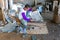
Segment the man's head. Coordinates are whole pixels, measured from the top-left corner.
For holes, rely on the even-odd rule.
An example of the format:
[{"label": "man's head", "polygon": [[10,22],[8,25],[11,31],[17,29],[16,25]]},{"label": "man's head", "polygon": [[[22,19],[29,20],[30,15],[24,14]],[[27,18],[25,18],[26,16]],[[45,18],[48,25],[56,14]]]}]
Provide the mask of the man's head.
[{"label": "man's head", "polygon": [[41,5],[43,3],[40,2],[38,3],[37,4],[37,5]]},{"label": "man's head", "polygon": [[24,10],[28,10],[30,7],[27,3],[24,8]]}]

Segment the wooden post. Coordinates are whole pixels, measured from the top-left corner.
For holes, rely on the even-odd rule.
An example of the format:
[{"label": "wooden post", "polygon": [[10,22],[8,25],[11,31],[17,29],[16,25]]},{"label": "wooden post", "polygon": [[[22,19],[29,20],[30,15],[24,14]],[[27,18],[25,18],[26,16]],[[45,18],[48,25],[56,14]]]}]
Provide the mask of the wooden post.
[{"label": "wooden post", "polygon": [[60,5],[59,3],[58,14],[58,21],[60,24]]},{"label": "wooden post", "polygon": [[6,3],[5,5],[7,11],[8,9],[8,0],[6,0],[5,4]]},{"label": "wooden post", "polygon": [[60,23],[60,7],[59,7],[57,2],[58,0],[56,2],[56,4],[54,10],[53,21],[53,22],[58,23]]},{"label": "wooden post", "polygon": [[9,0],[10,9],[11,7],[12,9],[13,4],[13,0]]},{"label": "wooden post", "polygon": [[34,2],[34,6],[36,6],[38,1],[39,0],[33,0]]},{"label": "wooden post", "polygon": [[58,7],[56,5],[54,9],[53,21],[54,23],[58,23]]},{"label": "wooden post", "polygon": [[59,8],[55,6],[54,11],[53,22],[55,23],[59,23],[60,25],[60,10],[57,9]]},{"label": "wooden post", "polygon": [[58,0],[54,0],[53,3],[53,12],[56,5],[57,7],[58,5]]},{"label": "wooden post", "polygon": [[5,25],[5,21],[4,12],[4,6],[5,8],[4,4],[4,0],[2,0],[2,8],[1,6],[2,10],[2,20]]}]

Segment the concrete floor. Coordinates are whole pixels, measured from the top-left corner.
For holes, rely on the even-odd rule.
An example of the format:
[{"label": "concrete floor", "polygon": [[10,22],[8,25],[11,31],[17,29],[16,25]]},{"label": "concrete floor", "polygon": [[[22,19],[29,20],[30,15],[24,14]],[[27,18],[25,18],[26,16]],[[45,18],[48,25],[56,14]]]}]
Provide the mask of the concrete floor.
[{"label": "concrete floor", "polygon": [[[48,30],[48,34],[39,34],[35,36],[37,36],[37,40],[60,40],[60,24],[56,24],[51,22],[53,15],[53,13],[51,12],[47,13],[43,13],[42,15],[45,21],[46,23],[47,21],[46,25]],[[18,35],[15,33],[0,33],[0,40],[31,40],[31,36],[30,36],[26,38],[22,38],[20,33],[19,35],[18,33]],[[42,30],[42,32],[43,32],[43,31]]]},{"label": "concrete floor", "polygon": [[53,13],[51,12],[47,13],[46,12],[43,16],[45,20],[47,23],[47,25],[46,23],[49,33],[45,35],[41,35],[39,36],[43,38],[40,40],[60,40],[60,25],[58,24],[56,24],[52,22],[51,21],[53,17]]}]

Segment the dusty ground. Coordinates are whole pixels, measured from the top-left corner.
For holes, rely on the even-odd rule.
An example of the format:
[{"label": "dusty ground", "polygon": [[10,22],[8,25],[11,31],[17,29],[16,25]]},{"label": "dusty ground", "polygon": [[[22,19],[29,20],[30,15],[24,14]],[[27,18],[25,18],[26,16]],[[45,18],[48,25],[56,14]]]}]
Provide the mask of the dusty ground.
[{"label": "dusty ground", "polygon": [[[47,33],[49,34],[39,34],[35,36],[37,36],[37,40],[60,40],[60,25],[58,24],[53,23],[51,22],[53,13],[49,12],[50,13],[44,13],[42,14],[44,18],[44,19],[47,23],[46,24],[47,27],[49,32]],[[20,33],[19,35],[18,33],[18,35],[15,33],[0,33],[0,40],[31,40],[31,36],[29,36],[26,38],[22,38]],[[42,32],[43,32],[43,31],[42,30]]]}]

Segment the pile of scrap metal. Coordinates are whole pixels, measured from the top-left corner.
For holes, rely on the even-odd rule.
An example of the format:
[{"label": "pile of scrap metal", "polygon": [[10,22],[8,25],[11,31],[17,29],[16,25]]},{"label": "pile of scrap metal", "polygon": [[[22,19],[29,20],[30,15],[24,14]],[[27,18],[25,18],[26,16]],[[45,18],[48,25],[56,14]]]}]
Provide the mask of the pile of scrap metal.
[{"label": "pile of scrap metal", "polygon": [[16,28],[17,24],[15,23],[10,23],[2,27],[0,27],[0,32],[9,32],[7,33],[13,32]]},{"label": "pile of scrap metal", "polygon": [[[18,26],[18,29],[17,29],[20,32],[23,28],[24,32],[26,32],[26,27],[27,27],[27,24],[28,22],[24,18],[26,15],[25,16],[22,16],[23,13],[25,12],[24,7],[26,10],[27,8],[25,8],[25,5],[21,4],[18,3],[18,4],[12,4],[10,5],[10,9],[4,11],[4,16],[5,16],[5,18],[8,24],[3,27],[0,27],[0,30],[1,32],[8,32],[9,33],[15,30],[16,30],[16,26]],[[36,21],[36,22],[43,22],[43,19],[42,16],[40,15],[39,11],[36,10],[35,11],[29,10],[28,12],[26,11],[26,14],[27,14],[27,18],[31,18],[32,20],[29,21],[34,21],[35,22]],[[20,25],[20,24],[22,24]],[[12,5],[12,6],[11,5]],[[27,6],[26,6],[27,7]],[[29,8],[28,8],[29,9]],[[22,9],[23,9],[23,10]],[[22,25],[22,26],[21,26]]]},{"label": "pile of scrap metal", "polygon": [[22,4],[17,5],[19,4],[13,4],[12,8],[8,10],[5,9],[4,12],[4,14],[6,21],[7,24],[2,27],[0,27],[0,32],[8,32],[9,33],[17,29],[15,29],[16,27],[16,26],[20,25],[20,21],[16,16],[16,19],[14,19],[15,13],[19,12],[18,11],[18,8],[23,8],[25,6]]}]

